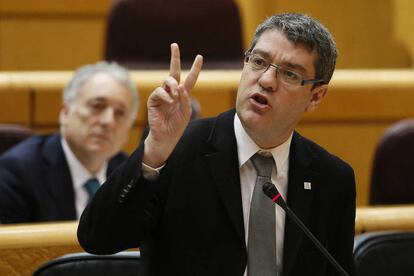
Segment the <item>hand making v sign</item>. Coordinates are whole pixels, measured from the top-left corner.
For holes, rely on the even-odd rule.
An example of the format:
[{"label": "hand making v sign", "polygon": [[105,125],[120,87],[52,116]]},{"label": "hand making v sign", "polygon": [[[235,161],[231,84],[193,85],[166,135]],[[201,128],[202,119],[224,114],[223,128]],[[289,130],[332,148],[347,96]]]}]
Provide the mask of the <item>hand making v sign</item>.
[{"label": "hand making v sign", "polygon": [[172,43],[171,48],[170,75],[164,81],[161,87],[156,88],[151,94],[148,99],[147,105],[148,111],[148,123],[150,130],[145,142],[145,147],[143,159],[144,163],[154,168],[158,167],[165,163],[181,137],[190,120],[191,114],[191,103],[189,95],[197,80],[202,67],[203,59],[202,55],[197,55],[194,61],[190,71],[183,83],[180,83],[181,70],[180,55],[178,44]]}]

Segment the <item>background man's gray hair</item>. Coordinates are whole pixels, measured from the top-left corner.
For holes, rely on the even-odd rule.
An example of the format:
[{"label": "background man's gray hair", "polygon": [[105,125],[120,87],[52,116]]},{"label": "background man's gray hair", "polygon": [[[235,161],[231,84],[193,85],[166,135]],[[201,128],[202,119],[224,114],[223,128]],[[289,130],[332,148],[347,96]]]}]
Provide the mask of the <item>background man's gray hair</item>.
[{"label": "background man's gray hair", "polygon": [[87,65],[80,68],[76,71],[73,77],[67,85],[64,90],[63,95],[63,102],[70,106],[76,99],[80,90],[85,83],[94,75],[98,73],[105,73],[111,76],[116,79],[119,83],[129,90],[132,96],[133,102],[133,117],[135,118],[138,110],[139,104],[139,98],[136,86],[134,82],[131,79],[127,70],[121,66],[113,62],[109,63],[105,61],[102,61],[95,64]]},{"label": "background man's gray hair", "polygon": [[271,16],[258,26],[254,35],[249,51],[252,51],[261,35],[267,30],[272,29],[276,29],[282,32],[289,40],[295,44],[299,44],[303,45],[318,55],[315,64],[316,75],[314,79],[322,79],[327,84],[330,80],[333,74],[335,67],[337,55],[337,51],[335,42],[330,32],[317,20],[307,15],[292,13],[285,13]]}]

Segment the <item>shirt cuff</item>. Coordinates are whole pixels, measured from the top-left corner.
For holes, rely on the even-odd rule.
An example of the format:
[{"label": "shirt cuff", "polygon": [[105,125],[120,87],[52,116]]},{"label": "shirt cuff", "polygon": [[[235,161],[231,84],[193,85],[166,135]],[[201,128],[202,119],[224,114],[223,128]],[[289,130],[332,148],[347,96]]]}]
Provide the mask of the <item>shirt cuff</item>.
[{"label": "shirt cuff", "polygon": [[158,179],[158,177],[162,169],[165,165],[165,164],[157,168],[153,168],[149,166],[142,162],[142,171],[143,177],[147,180],[153,181]]}]

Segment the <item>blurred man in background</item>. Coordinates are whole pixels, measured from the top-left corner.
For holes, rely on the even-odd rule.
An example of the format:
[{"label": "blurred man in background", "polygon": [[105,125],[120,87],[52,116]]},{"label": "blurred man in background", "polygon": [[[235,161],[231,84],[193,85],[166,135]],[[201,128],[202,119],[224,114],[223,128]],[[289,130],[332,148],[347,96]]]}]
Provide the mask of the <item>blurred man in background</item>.
[{"label": "blurred man in background", "polygon": [[94,65],[87,65],[78,70],[65,89],[63,95],[63,104],[60,114],[60,133],[32,137],[14,147],[0,157],[0,223],[10,223],[73,220],[77,219],[99,186],[113,170],[127,158],[126,154],[120,151],[128,139],[129,131],[136,117],[139,101],[137,90],[128,73],[124,68],[114,63],[101,62]]}]

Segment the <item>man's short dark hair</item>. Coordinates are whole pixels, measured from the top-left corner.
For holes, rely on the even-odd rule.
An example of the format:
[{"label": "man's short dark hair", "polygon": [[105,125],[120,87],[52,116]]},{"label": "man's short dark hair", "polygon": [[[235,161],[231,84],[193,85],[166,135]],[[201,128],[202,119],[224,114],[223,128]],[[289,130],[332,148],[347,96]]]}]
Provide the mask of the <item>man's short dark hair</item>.
[{"label": "man's short dark hair", "polygon": [[292,13],[284,13],[271,16],[258,26],[254,35],[249,51],[253,50],[260,36],[267,30],[276,29],[280,31],[291,41],[295,44],[301,44],[317,54],[317,58],[314,65],[316,73],[315,79],[322,79],[327,84],[330,80],[333,74],[335,67],[337,55],[336,45],[332,35],[325,26],[315,19],[307,15]]}]

